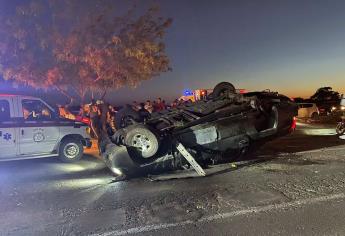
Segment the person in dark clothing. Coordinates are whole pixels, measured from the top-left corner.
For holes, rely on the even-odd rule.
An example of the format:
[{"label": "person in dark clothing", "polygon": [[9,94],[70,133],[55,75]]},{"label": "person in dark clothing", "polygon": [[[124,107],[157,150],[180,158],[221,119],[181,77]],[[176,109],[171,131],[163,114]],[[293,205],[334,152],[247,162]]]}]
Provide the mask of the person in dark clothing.
[{"label": "person in dark clothing", "polygon": [[99,133],[100,125],[99,127],[100,119],[98,107],[94,102],[90,107],[90,112],[89,112],[91,123],[91,129],[96,139],[97,138],[98,140],[99,135],[100,131]]},{"label": "person in dark clothing", "polygon": [[152,108],[153,112],[157,112],[158,111],[157,102],[154,100],[152,105],[153,109]]},{"label": "person in dark clothing", "polygon": [[140,103],[140,107],[139,105],[140,109],[139,108],[138,112],[140,116],[142,121],[144,121],[150,118],[150,113],[145,109],[145,105],[144,103]]}]

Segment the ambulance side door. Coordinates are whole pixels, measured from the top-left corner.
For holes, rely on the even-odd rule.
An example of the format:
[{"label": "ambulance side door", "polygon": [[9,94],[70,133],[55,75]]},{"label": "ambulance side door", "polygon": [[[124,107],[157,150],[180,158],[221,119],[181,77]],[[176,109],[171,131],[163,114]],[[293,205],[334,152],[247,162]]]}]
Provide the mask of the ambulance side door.
[{"label": "ambulance side door", "polygon": [[49,111],[49,107],[39,99],[29,99],[22,99],[19,103],[23,114],[21,125],[19,128],[18,139],[19,137],[19,154],[24,156],[31,155],[40,155],[51,154],[56,147],[60,135],[59,126],[55,125],[57,124],[55,118],[43,114],[43,111],[50,112],[54,112],[50,110]]},{"label": "ambulance side door", "polygon": [[16,138],[16,122],[14,119],[14,110],[13,103],[15,99],[13,98],[1,98],[0,96],[0,150],[1,148],[0,155],[0,159],[3,158],[15,158],[17,155],[17,150],[18,150]]}]

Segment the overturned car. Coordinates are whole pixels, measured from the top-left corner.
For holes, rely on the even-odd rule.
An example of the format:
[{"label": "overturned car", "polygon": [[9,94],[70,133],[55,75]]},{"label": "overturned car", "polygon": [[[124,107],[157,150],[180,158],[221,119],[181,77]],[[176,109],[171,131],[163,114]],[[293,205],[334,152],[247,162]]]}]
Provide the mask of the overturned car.
[{"label": "overturned car", "polygon": [[297,105],[287,97],[274,92],[267,91],[242,94],[236,93],[235,87],[231,83],[223,82],[215,86],[212,93],[204,100],[183,105],[157,113],[153,113],[150,117],[144,117],[128,107],[119,111],[116,118],[116,126],[120,128],[110,137],[105,134],[101,135],[100,146],[101,155],[107,165],[115,174],[128,176],[189,168],[194,168],[199,175],[205,175],[203,169],[209,165],[231,162],[255,150],[265,142],[290,133],[295,127],[295,117],[297,113]]}]

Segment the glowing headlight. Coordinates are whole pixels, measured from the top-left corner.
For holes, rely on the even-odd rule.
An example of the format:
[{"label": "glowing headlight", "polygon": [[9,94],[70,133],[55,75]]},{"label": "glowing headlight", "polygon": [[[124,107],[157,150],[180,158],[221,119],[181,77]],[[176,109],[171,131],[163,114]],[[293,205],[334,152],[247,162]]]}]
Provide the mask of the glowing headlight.
[{"label": "glowing headlight", "polygon": [[343,112],[345,110],[345,106],[342,106],[341,109]]},{"label": "glowing headlight", "polygon": [[332,107],[331,109],[332,111],[336,110],[336,107]]},{"label": "glowing headlight", "polygon": [[113,167],[112,166],[111,171],[115,174],[121,176],[122,175],[122,171],[120,169]]}]

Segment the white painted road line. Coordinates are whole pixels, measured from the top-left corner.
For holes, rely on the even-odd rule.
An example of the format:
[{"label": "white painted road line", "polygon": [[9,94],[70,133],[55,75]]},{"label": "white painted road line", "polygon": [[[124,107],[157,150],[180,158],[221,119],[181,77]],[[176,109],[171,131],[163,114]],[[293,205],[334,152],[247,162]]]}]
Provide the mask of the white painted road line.
[{"label": "white painted road line", "polygon": [[303,154],[314,153],[318,152],[333,151],[345,150],[345,146],[341,146],[343,147],[328,148],[324,148],[311,150],[298,152],[292,153],[295,154]]},{"label": "white painted road line", "polygon": [[191,220],[175,223],[171,223],[151,225],[140,227],[131,228],[124,230],[118,230],[110,231],[105,233],[95,234],[91,236],[119,236],[131,234],[145,233],[153,231],[183,226],[188,225],[211,222],[214,221],[244,215],[250,215],[256,213],[265,212],[274,210],[290,208],[291,207],[295,207],[312,204],[329,201],[330,200],[345,199],[345,193],[339,193],[341,194],[336,194],[300,200],[278,204],[274,204],[265,206],[256,207],[224,213],[219,214],[206,217],[204,217],[196,221],[189,221]]}]

